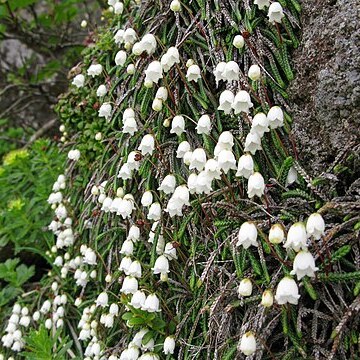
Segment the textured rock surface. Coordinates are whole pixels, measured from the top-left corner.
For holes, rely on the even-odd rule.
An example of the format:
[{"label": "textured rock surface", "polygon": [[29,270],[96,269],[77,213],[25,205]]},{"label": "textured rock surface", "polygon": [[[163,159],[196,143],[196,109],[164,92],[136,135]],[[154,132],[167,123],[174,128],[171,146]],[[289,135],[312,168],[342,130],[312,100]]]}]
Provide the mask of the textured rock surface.
[{"label": "textured rock surface", "polygon": [[311,176],[315,176],[325,170],[345,147],[359,144],[360,130],[360,6],[359,0],[303,0],[302,28],[303,32],[301,45],[293,55],[296,77],[289,91],[292,97],[292,104],[294,119],[293,129],[298,147],[300,160]]}]

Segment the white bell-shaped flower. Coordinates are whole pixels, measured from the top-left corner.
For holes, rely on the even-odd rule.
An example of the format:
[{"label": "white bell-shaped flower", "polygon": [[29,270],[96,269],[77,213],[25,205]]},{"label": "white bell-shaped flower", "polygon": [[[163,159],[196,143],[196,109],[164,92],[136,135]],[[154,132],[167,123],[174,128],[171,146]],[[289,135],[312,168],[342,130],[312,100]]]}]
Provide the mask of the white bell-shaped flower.
[{"label": "white bell-shaped flower", "polygon": [[[221,150],[227,149],[225,150],[231,150],[234,144],[234,139],[232,133],[229,131],[225,131],[221,133],[218,139],[218,145],[220,145]],[[217,154],[214,155],[217,156]]]},{"label": "white bell-shaped flower", "polygon": [[135,54],[133,55],[138,56],[142,54],[145,50],[143,44],[141,42],[138,42],[134,43],[134,44],[132,48],[132,54]]},{"label": "white bell-shaped flower", "polygon": [[275,224],[270,228],[269,235],[269,239],[270,243],[275,244],[279,244],[283,242],[285,238],[285,235],[284,230],[281,224]]},{"label": "white bell-shaped flower", "polygon": [[297,252],[301,250],[306,250],[307,248],[307,235],[305,226],[302,222],[298,222],[294,224],[293,224],[290,228],[287,235],[287,239],[284,245],[285,248],[290,248]]},{"label": "white bell-shaped flower", "polygon": [[151,203],[147,217],[148,220],[152,220],[156,221],[160,220],[161,216],[161,207],[159,203],[157,202],[152,204]]},{"label": "white bell-shaped flower", "polygon": [[239,80],[239,71],[240,73],[239,65],[234,61],[229,61],[228,63],[227,61],[224,71],[224,77],[225,77],[227,81],[235,81]]},{"label": "white bell-shaped flower", "polygon": [[206,162],[206,154],[203,148],[197,148],[192,152],[190,164],[189,168],[190,170],[195,169],[199,171],[203,170],[205,166]]},{"label": "white bell-shaped flower", "polygon": [[122,14],[124,9],[124,5],[123,3],[119,1],[120,2],[116,2],[114,6],[114,13],[118,15],[121,15]]},{"label": "white bell-shaped flower", "polygon": [[237,169],[235,156],[234,155],[232,151],[228,150],[223,150],[219,153],[217,161],[220,168],[221,169],[223,170],[226,175],[230,169],[236,170]]},{"label": "white bell-shaped flower", "polygon": [[121,50],[119,51],[118,51],[115,57],[115,64],[119,66],[124,66],[126,62],[127,58],[127,55],[125,51]]},{"label": "white bell-shaped flower", "polygon": [[125,240],[121,247],[120,254],[122,254],[128,256],[129,256],[133,254],[134,246],[133,242],[130,240]]},{"label": "white bell-shaped flower", "polygon": [[131,257],[127,256],[123,258],[122,259],[119,266],[119,271],[123,271],[126,275],[129,275],[129,269],[132,263]]},{"label": "white bell-shaped flower", "polygon": [[174,246],[172,242],[167,242],[169,243],[166,243],[164,251],[164,255],[170,260],[177,259],[177,251],[175,246]]},{"label": "white bell-shaped flower", "polygon": [[184,154],[183,159],[183,161],[185,165],[189,166],[191,162],[193,152],[192,151],[188,151]]},{"label": "white bell-shaped flower", "polygon": [[143,206],[147,207],[151,205],[153,201],[153,196],[151,191],[145,191],[143,195],[142,194],[141,202],[142,206]]},{"label": "white bell-shaped flower", "polygon": [[153,273],[154,274],[165,274],[170,272],[169,267],[169,261],[166,256],[162,255],[161,255],[156,259],[153,269],[152,267]]},{"label": "white bell-shaped flower", "polygon": [[[172,10],[174,12],[179,12],[181,9],[181,4],[179,0],[172,0],[170,4],[170,10]],[[147,360],[157,360],[155,359],[150,359],[150,358]]]},{"label": "white bell-shaped flower", "polygon": [[232,107],[234,100],[234,94],[229,90],[225,90],[220,94],[219,105],[218,110],[220,110],[224,111],[225,114],[230,114],[231,110],[232,112]]},{"label": "white bell-shaped flower", "polygon": [[98,97],[102,97],[106,95],[107,91],[107,89],[105,85],[103,84],[99,86],[96,92],[96,94]]},{"label": "white bell-shaped flower", "polygon": [[135,118],[126,118],[123,123],[123,127],[122,131],[123,133],[127,133],[131,135],[131,136],[135,134],[138,130],[137,124]]},{"label": "white bell-shaped flower", "polygon": [[218,84],[220,80],[226,80],[225,74],[226,62],[222,62],[218,63],[214,71],[214,74],[217,85]]},{"label": "white bell-shaped flower", "polygon": [[105,117],[106,120],[109,120],[111,116],[112,108],[111,104],[109,103],[105,103],[100,106],[98,114],[99,116],[100,117]]},{"label": "white bell-shaped flower", "polygon": [[243,48],[245,44],[245,40],[243,36],[241,35],[236,35],[233,40],[233,46],[238,49],[239,49]]},{"label": "white bell-shaped flower", "polygon": [[185,121],[183,116],[179,115],[174,117],[171,124],[172,126],[170,133],[174,134],[174,133],[179,136],[180,135],[184,132],[185,132]]},{"label": "white bell-shaped flower", "polygon": [[265,290],[262,295],[261,305],[265,307],[270,307],[272,306],[274,301],[274,297],[272,291],[270,290]]},{"label": "white bell-shaped flower", "polygon": [[123,164],[119,171],[118,176],[118,178],[120,178],[124,180],[131,179],[132,177],[132,171],[129,165],[130,164],[124,163],[126,164]]},{"label": "white bell-shaped flower", "polygon": [[174,175],[169,174],[169,175],[166,176],[161,183],[161,184],[158,188],[158,190],[162,191],[166,194],[170,194],[174,192],[176,185],[176,179]]},{"label": "white bell-shaped flower", "polygon": [[212,184],[212,179],[210,175],[205,171],[201,171],[198,175],[196,179],[196,193],[200,194],[205,193],[203,194],[208,194],[212,191],[211,182]]},{"label": "white bell-shaped flower", "polygon": [[179,201],[184,205],[185,205],[189,206],[190,204],[189,199],[190,195],[188,187],[185,185],[181,185],[177,187],[176,188],[174,192],[173,197]]},{"label": "white bell-shaped flower", "polygon": [[80,88],[84,86],[85,80],[85,76],[81,74],[79,74],[75,76],[72,82],[72,85],[74,85],[78,88]]},{"label": "white bell-shaped flower", "polygon": [[191,65],[187,70],[187,72],[186,77],[189,82],[192,81],[197,82],[201,77],[201,71],[199,66],[197,65]]},{"label": "white bell-shaped flower", "polygon": [[161,311],[159,306],[160,306],[159,300],[157,296],[155,294],[151,294],[149,295],[148,295],[145,301],[145,303],[142,309],[149,312],[157,312]]},{"label": "white bell-shaped flower", "polygon": [[288,186],[292,184],[297,181],[298,177],[298,175],[296,170],[294,166],[291,166],[289,170],[287,175],[286,182],[286,186]]},{"label": "white bell-shaped flower", "polygon": [[242,279],[238,287],[237,292],[239,296],[240,297],[244,297],[251,296],[253,288],[251,280],[247,278],[243,279]]},{"label": "white bell-shaped flower", "polygon": [[289,273],[292,275],[296,275],[298,280],[301,280],[304,276],[315,277],[315,273],[318,269],[315,265],[315,260],[312,254],[306,250],[307,251],[300,251],[295,257],[293,264],[293,270]]},{"label": "white bell-shaped flower", "polygon": [[134,225],[132,225],[129,230],[128,237],[127,235],[127,240],[131,240],[131,241],[135,242],[139,241],[140,237],[140,228],[138,226]]},{"label": "white bell-shaped flower", "polygon": [[165,355],[173,354],[175,349],[175,341],[174,337],[170,336],[168,336],[167,338],[166,336],[163,346],[163,351]]},{"label": "white bell-shaped flower", "polygon": [[130,170],[138,170],[140,166],[141,162],[138,159],[139,153],[136,151],[131,151],[128,156],[126,164],[127,163],[128,165]]},{"label": "white bell-shaped flower", "polygon": [[156,40],[155,36],[152,34],[148,33],[142,38],[141,42],[143,49],[149,54],[147,55],[152,55],[156,50],[157,43]]},{"label": "white bell-shaped flower", "polygon": [[254,164],[252,156],[249,154],[244,154],[239,158],[238,165],[238,166],[236,174],[237,177],[243,176],[244,177],[247,179],[253,174],[254,170]]},{"label": "white bell-shaped flower", "polygon": [[172,66],[176,63],[180,63],[180,57],[179,52],[177,48],[173,46],[174,47],[170,47],[167,51],[168,57],[169,55],[169,60],[172,65],[170,66]]},{"label": "white bell-shaped flower", "polygon": [[252,246],[258,247],[257,238],[257,234],[258,236],[256,225],[251,222],[244,222],[241,226],[239,230],[238,236],[238,240],[236,246],[242,246],[246,249]]},{"label": "white bell-shaped flower", "polygon": [[155,97],[155,98],[159,99],[163,101],[166,101],[168,97],[168,92],[166,88],[167,87],[160,87],[157,91]]},{"label": "white bell-shaped flower", "polygon": [[124,35],[125,31],[122,29],[120,29],[115,33],[114,40],[117,45],[119,45],[123,44],[125,40],[124,39]]},{"label": "white bell-shaped flower", "polygon": [[309,217],[306,223],[306,230],[308,237],[312,236],[315,240],[319,240],[324,233],[325,229],[325,223],[322,217],[319,213],[314,213],[309,216]]},{"label": "white bell-shaped flower", "polygon": [[197,186],[197,174],[195,173],[191,173],[188,178],[187,182],[187,186],[189,190],[190,194],[194,194],[196,192]]},{"label": "white bell-shaped flower", "polygon": [[299,304],[298,303],[298,299],[300,298],[299,291],[298,287],[294,279],[293,279],[289,277],[284,277],[279,283],[276,290],[275,299],[278,304],[281,305],[288,303],[295,305]]},{"label": "white bell-shaped flower", "polygon": [[127,43],[134,44],[137,39],[137,36],[135,30],[131,28],[127,28],[129,29],[126,29],[123,36],[124,38],[124,42]]},{"label": "white bell-shaped flower", "polygon": [[264,193],[265,188],[265,184],[263,176],[258,172],[256,172],[251,175],[250,176],[248,180],[248,189],[247,193],[249,198],[253,198],[255,196],[261,197]]},{"label": "white bell-shaped flower", "polygon": [[185,154],[191,150],[190,144],[186,141],[182,141],[178,146],[176,154],[177,159],[178,158],[183,158]]},{"label": "white bell-shaped flower", "polygon": [[240,350],[244,355],[249,356],[256,352],[256,340],[254,335],[253,332],[249,331],[242,336],[239,347]]},{"label": "white bell-shaped flower", "polygon": [[253,133],[257,134],[260,138],[263,137],[264,133],[270,131],[269,127],[269,123],[267,118],[265,114],[260,112],[255,115],[253,119],[251,129],[251,133]]},{"label": "white bell-shaped flower", "polygon": [[146,296],[144,292],[140,290],[138,290],[134,293],[133,294],[130,303],[130,305],[137,309],[138,309],[144,306],[146,298]]},{"label": "white bell-shaped flower", "polygon": [[284,122],[284,115],[282,109],[278,106],[275,106],[271,107],[267,115],[267,120],[268,118],[270,128],[273,129],[283,126]]},{"label": "white bell-shaped flower", "polygon": [[199,119],[196,128],[198,134],[202,134],[209,135],[211,130],[211,121],[209,115],[203,114]]},{"label": "white bell-shaped flower", "polygon": [[261,144],[261,139],[259,135],[255,133],[251,133],[251,132],[246,136],[244,150],[246,152],[250,152],[253,156],[256,152],[257,151],[262,149]]},{"label": "white bell-shaped flower", "polygon": [[268,12],[269,22],[273,24],[273,25],[276,23],[281,23],[283,17],[285,16],[283,12],[283,9],[280,3],[277,2],[273,2],[270,6]]},{"label": "white bell-shaped flower", "polygon": [[261,71],[259,66],[255,64],[253,65],[251,65],[248,71],[248,76],[251,80],[256,81],[260,79],[261,75]]},{"label": "white bell-shaped flower", "polygon": [[101,74],[103,69],[102,65],[100,64],[92,64],[87,70],[87,75],[92,76],[93,78]]},{"label": "white bell-shaped flower", "polygon": [[158,82],[163,76],[162,71],[162,67],[159,61],[154,61],[149,64],[147,69],[145,70],[146,80],[154,83],[158,83]]},{"label": "white bell-shaped flower", "polygon": [[182,216],[183,214],[182,215],[183,202],[178,199],[171,197],[169,201],[165,210],[165,211],[169,213],[170,217],[178,216]]},{"label": "white bell-shaped flower", "polygon": [[96,306],[107,307],[108,305],[108,296],[106,292],[103,292],[99,294],[96,301]]},{"label": "white bell-shaped flower", "polygon": [[142,154],[143,155],[150,154],[151,156],[155,148],[155,141],[154,137],[150,134],[146,134],[142,139],[140,144],[138,148],[138,150],[140,150]]},{"label": "white bell-shaped flower", "polygon": [[221,180],[221,172],[219,164],[215,159],[208,159],[205,165],[205,171],[212,180],[215,179]]},{"label": "white bell-shaped flower", "polygon": [[141,265],[139,261],[135,260],[136,261],[133,261],[129,268],[128,272],[130,276],[132,276],[136,278],[141,278],[142,274],[142,270]]},{"label": "white bell-shaped flower", "polygon": [[244,90],[240,90],[233,99],[233,101],[231,105],[234,110],[234,113],[237,114],[243,112],[247,114],[249,113],[251,107],[252,108],[253,107],[253,103],[251,102],[251,98],[248,92]]},{"label": "white bell-shaped flower", "polygon": [[127,276],[124,279],[122,286],[121,290],[119,291],[125,294],[134,294],[138,289],[138,282],[136,278],[135,277]]}]

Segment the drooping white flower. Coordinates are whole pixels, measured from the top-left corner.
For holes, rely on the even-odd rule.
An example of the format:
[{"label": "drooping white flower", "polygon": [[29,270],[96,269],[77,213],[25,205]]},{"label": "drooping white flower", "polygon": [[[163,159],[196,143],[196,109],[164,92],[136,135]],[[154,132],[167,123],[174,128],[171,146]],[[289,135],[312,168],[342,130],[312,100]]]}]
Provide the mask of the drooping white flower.
[{"label": "drooping white flower", "polygon": [[124,38],[124,42],[127,43],[134,44],[137,38],[137,36],[135,30],[131,28],[129,28],[125,30],[123,37]]},{"label": "drooping white flower", "polygon": [[212,180],[215,179],[221,179],[221,172],[219,164],[215,159],[208,159],[205,165],[205,171]]},{"label": "drooping white flower", "polygon": [[147,207],[151,205],[153,201],[153,196],[151,192],[152,191],[145,191],[143,195],[142,194],[141,202],[142,206],[143,206]]},{"label": "drooping white flower", "polygon": [[281,23],[283,17],[285,16],[283,12],[283,9],[280,3],[277,2],[273,2],[270,6],[268,12],[269,22],[273,24],[273,25],[276,23]]},{"label": "drooping white flower", "polygon": [[185,154],[191,150],[190,144],[186,141],[182,141],[178,146],[176,154],[177,159],[178,158],[183,158]]},{"label": "drooping white flower", "polygon": [[161,255],[156,259],[153,269],[152,267],[153,273],[154,274],[165,274],[170,272],[169,267],[169,261],[166,256],[162,255]]},{"label": "drooping white flower", "polygon": [[282,243],[285,237],[284,230],[281,224],[275,224],[270,228],[269,235],[269,239],[270,243],[274,244],[278,244]]},{"label": "drooping white flower", "polygon": [[127,74],[132,75],[135,73],[135,65],[131,63],[131,64],[128,65],[126,70]]},{"label": "drooping white flower", "polygon": [[176,185],[176,179],[174,175],[169,174],[169,175],[166,176],[161,183],[161,184],[158,188],[158,190],[162,191],[166,194],[169,194],[174,192]]},{"label": "drooping white flower", "polygon": [[211,182],[212,184],[212,179],[208,172],[204,171],[201,171],[196,178],[196,193],[201,194],[203,193],[208,194],[212,191]]},{"label": "drooping white flower", "polygon": [[99,307],[99,306],[103,307],[107,307],[108,305],[108,296],[106,292],[103,292],[99,294],[96,301],[96,306]]},{"label": "drooping white flower", "polygon": [[176,187],[174,193],[172,197],[180,202],[184,205],[190,206],[189,197],[189,190],[187,186],[185,185],[181,185]]},{"label": "drooping white flower", "polygon": [[130,240],[135,242],[139,241],[140,237],[140,230],[138,226],[134,225],[132,225],[129,230],[128,237],[127,235],[127,240]]},{"label": "drooping white flower", "polygon": [[190,170],[195,169],[199,171],[203,170],[205,166],[206,162],[206,154],[203,148],[197,148],[192,152],[191,159],[189,167]]},{"label": "drooping white flower", "polygon": [[239,285],[237,290],[238,294],[240,297],[244,297],[251,296],[253,288],[251,280],[247,278],[243,278],[245,279],[242,279]]},{"label": "drooping white flower", "polygon": [[299,291],[296,281],[289,277],[284,277],[279,283],[276,290],[275,299],[278,304],[281,305],[288,303],[295,305],[299,304],[298,303],[298,299],[300,298]]},{"label": "drooping white flower", "polygon": [[257,230],[256,225],[250,222],[244,222],[241,226],[239,230],[238,237],[238,241],[236,245],[237,246],[242,246],[246,249],[252,246],[258,247],[257,238]]},{"label": "drooping white flower", "polygon": [[123,3],[121,2],[116,2],[114,6],[114,13],[118,15],[121,15],[123,13],[124,7]]},{"label": "drooping white flower", "polygon": [[142,274],[142,270],[141,265],[139,261],[135,260],[136,261],[133,261],[128,270],[129,276],[132,276],[136,278],[141,278]]},{"label": "drooping white flower", "polygon": [[138,289],[138,282],[136,278],[135,277],[127,276],[124,279],[120,292],[121,292],[125,294],[134,294]]},{"label": "drooping white flower", "polygon": [[114,37],[114,40],[117,45],[121,45],[125,41],[124,39],[124,35],[125,31],[123,29],[119,29],[116,33]]},{"label": "drooping white flower", "polygon": [[220,80],[226,80],[225,73],[226,62],[222,62],[218,63],[214,71],[214,74],[217,85],[218,84]]},{"label": "drooping white flower", "polygon": [[133,294],[130,303],[130,305],[137,309],[138,309],[144,306],[146,298],[146,296],[144,292],[140,290],[138,290],[134,293]]},{"label": "drooping white flower", "polygon": [[209,135],[211,130],[211,121],[209,115],[205,114],[199,118],[196,128],[198,134],[204,134]]},{"label": "drooping white flower", "polygon": [[255,196],[261,197],[264,194],[265,186],[264,178],[262,176],[259,172],[255,172],[249,177],[248,182],[248,189],[247,193],[249,198],[253,198]]},{"label": "drooping white flower", "polygon": [[180,63],[180,57],[179,52],[177,48],[173,46],[174,47],[170,47],[167,51],[167,53],[169,57],[170,65],[171,63],[170,67],[174,65],[176,63]]},{"label": "drooping white flower", "polygon": [[158,297],[157,298],[156,294],[151,294],[149,295],[148,295],[145,301],[144,305],[142,309],[149,312],[157,312],[161,311],[159,307],[160,303]]},{"label": "drooping white flower", "polygon": [[155,148],[155,142],[154,137],[150,134],[146,134],[142,139],[140,144],[138,148],[138,150],[140,150],[142,154],[143,155],[150,154],[151,156]]},{"label": "drooping white flower", "polygon": [[255,154],[257,150],[261,150],[262,149],[261,144],[261,139],[258,134],[254,133],[250,133],[246,136],[245,143],[244,152],[249,152],[253,155]]},{"label": "drooping white flower", "polygon": [[129,275],[129,273],[128,271],[132,262],[131,258],[128,255],[121,260],[119,267],[119,271],[124,271],[126,275]]},{"label": "drooping white flower", "polygon": [[68,159],[75,161],[78,161],[80,157],[80,151],[77,149],[73,149],[75,150],[70,150],[68,153]]},{"label": "drooping white flower", "polygon": [[171,124],[172,126],[170,133],[174,133],[179,136],[180,135],[184,132],[185,132],[185,121],[183,116],[179,115],[178,115],[174,117]]},{"label": "drooping white flower", "polygon": [[167,242],[169,243],[166,243],[164,251],[164,255],[170,260],[177,259],[177,253],[176,248],[173,244],[172,242]]},{"label": "drooping white flower", "polygon": [[227,81],[235,81],[239,80],[239,71],[240,73],[239,65],[234,61],[231,61],[227,62],[225,67],[223,76],[224,76]]},{"label": "drooping white flower", "polygon": [[301,250],[299,249],[306,250],[307,248],[307,235],[305,226],[302,222],[298,222],[294,224],[290,227],[290,228],[287,235],[287,239],[284,245],[285,248],[290,248],[297,252]]},{"label": "drooping white flower", "polygon": [[219,153],[217,161],[219,166],[219,168],[223,170],[226,175],[230,169],[236,170],[237,169],[235,156],[234,155],[232,151],[228,150],[223,150]]},{"label": "drooping white flower", "polygon": [[260,79],[261,75],[261,71],[259,66],[255,64],[253,65],[251,65],[248,71],[248,76],[251,80],[256,81]]},{"label": "drooping white flower", "polygon": [[166,336],[163,346],[163,351],[165,355],[173,354],[175,349],[175,341],[174,337],[170,336],[168,336],[167,338]]},{"label": "drooping white flower", "polygon": [[253,332],[249,331],[243,335],[241,339],[239,348],[242,353],[247,356],[249,356],[256,352],[256,340],[254,335]]},{"label": "drooping white flower", "polygon": [[257,5],[260,10],[263,10],[264,8],[269,6],[270,4],[269,0],[255,0],[254,3],[255,4]]},{"label": "drooping white flower", "polygon": [[219,105],[218,110],[220,110],[224,111],[225,114],[230,114],[234,100],[234,94],[229,90],[225,90],[220,94]]},{"label": "drooping white flower", "polygon": [[262,295],[261,305],[265,307],[270,307],[272,306],[274,301],[274,297],[272,291],[270,290],[265,290]]},{"label": "drooping white flower", "polygon": [[306,250],[307,251],[300,251],[295,257],[293,264],[293,270],[289,273],[292,275],[296,275],[298,280],[301,280],[304,276],[315,277],[315,273],[318,269],[315,265],[315,260],[313,256],[310,252]]},{"label": "drooping white flower", "polygon": [[189,190],[190,194],[194,194],[196,192],[197,182],[197,174],[195,173],[191,173],[188,178],[187,182],[187,186]]},{"label": "drooping white flower", "polygon": [[268,118],[270,128],[273,129],[283,126],[284,122],[284,115],[282,109],[278,106],[275,106],[271,107],[267,115],[267,120]]},{"label": "drooping white flower", "polygon": [[241,176],[245,177],[247,179],[253,174],[254,170],[254,164],[252,156],[249,154],[244,154],[239,158],[237,172],[236,171],[236,176],[240,177]]},{"label": "drooping white flower", "polygon": [[182,209],[184,204],[182,202],[177,199],[173,197],[171,197],[168,202],[167,207],[166,205],[165,211],[169,213],[170,217],[178,216],[182,216]]},{"label": "drooping white flower", "polygon": [[128,256],[129,256],[133,254],[134,246],[133,242],[130,240],[125,240],[121,247],[120,254],[122,254]]},{"label": "drooping white flower", "polygon": [[91,75],[94,79],[94,77],[100,75],[102,72],[103,68],[101,64],[93,64],[87,69],[87,73],[90,77]]},{"label": "drooping white flower", "polygon": [[192,81],[197,82],[201,77],[201,71],[199,66],[197,65],[191,65],[187,70],[187,72],[186,77],[189,82]]},{"label": "drooping white flower", "polygon": [[81,74],[79,74],[75,76],[72,82],[72,85],[74,85],[78,88],[80,88],[84,86],[85,80],[85,76]]},{"label": "drooping white flower", "polygon": [[146,80],[157,84],[159,80],[163,77],[162,71],[162,67],[159,61],[152,61],[148,66],[148,67],[145,71],[146,78],[144,79]]},{"label": "drooping white flower", "polygon": [[189,166],[190,165],[193,152],[192,151],[187,151],[184,155],[183,157],[183,161],[185,165]]},{"label": "drooping white flower", "polygon": [[167,87],[160,87],[157,91],[155,97],[155,98],[159,99],[163,101],[166,101],[168,97],[168,92],[166,88]]},{"label": "drooping white flower", "polygon": [[92,249],[88,248],[86,250],[83,258],[83,262],[88,264],[91,265],[96,265],[97,263],[96,258],[96,254]]},{"label": "drooping white flower", "polygon": [[99,117],[105,117],[106,120],[109,120],[111,117],[112,107],[110,103],[103,103],[100,108],[98,113]]},{"label": "drooping white flower", "polygon": [[132,171],[128,163],[124,163],[126,164],[123,164],[119,171],[118,176],[118,178],[120,178],[124,180],[131,179],[132,177]]},{"label": "drooping white flower", "polygon": [[288,172],[286,180],[286,186],[290,185],[298,180],[298,175],[296,170],[294,166],[291,166]]},{"label": "drooping white flower", "polygon": [[315,240],[319,240],[324,233],[325,229],[325,223],[322,217],[319,213],[314,213],[309,216],[309,217],[306,223],[306,230],[308,237],[314,237]]},{"label": "drooping white flower", "polygon": [[125,133],[129,133],[131,136],[135,134],[134,133],[138,131],[137,123],[136,122],[135,118],[126,118],[123,123],[123,127],[122,132]]},{"label": "drooping white flower", "polygon": [[138,42],[134,43],[134,44],[132,48],[132,54],[136,55],[137,56],[141,55],[145,50],[142,43],[141,42]]},{"label": "drooping white flower", "polygon": [[251,129],[251,133],[255,133],[261,138],[264,134],[265,132],[269,132],[269,123],[267,118],[265,114],[260,112],[255,115],[253,119]]},{"label": "drooping white flower", "polygon": [[155,36],[152,34],[149,33],[145,35],[144,36],[141,40],[141,42],[143,49],[149,54],[147,55],[151,55],[155,52],[157,44]]},{"label": "drooping white flower", "polygon": [[156,203],[151,204],[147,217],[148,220],[152,220],[156,221],[160,220],[161,216],[161,207],[159,203],[158,202],[154,202]]},{"label": "drooping white flower", "polygon": [[241,35],[236,35],[233,40],[233,46],[237,48],[238,49],[240,49],[244,47],[245,43],[244,37]]},{"label": "drooping white flower", "polygon": [[181,9],[181,4],[179,0],[172,0],[172,2],[170,4],[170,9],[174,12],[179,12]]},{"label": "drooping white flower", "polygon": [[118,51],[115,57],[115,64],[119,66],[124,66],[126,62],[127,58],[127,55],[125,51],[121,50],[119,51]]},{"label": "drooping white flower", "polygon": [[247,115],[249,112],[251,107],[252,108],[253,107],[253,103],[251,102],[251,98],[248,92],[244,90],[240,90],[233,99],[231,105],[234,110],[235,115],[240,113],[241,112],[245,112]]}]

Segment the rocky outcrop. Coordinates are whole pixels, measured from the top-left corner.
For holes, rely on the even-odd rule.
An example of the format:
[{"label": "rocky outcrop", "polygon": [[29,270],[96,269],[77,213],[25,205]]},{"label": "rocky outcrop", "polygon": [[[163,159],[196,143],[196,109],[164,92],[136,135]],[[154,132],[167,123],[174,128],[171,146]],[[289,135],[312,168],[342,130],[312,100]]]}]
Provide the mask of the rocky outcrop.
[{"label": "rocky outcrop", "polygon": [[347,147],[353,148],[359,143],[360,133],[360,28],[359,24],[360,4],[357,0],[302,0],[303,11],[302,18],[302,40],[301,45],[293,55],[296,77],[289,90],[292,97],[292,105],[294,120],[293,130],[299,150],[299,159],[310,175],[316,176],[325,170],[340,153]]}]

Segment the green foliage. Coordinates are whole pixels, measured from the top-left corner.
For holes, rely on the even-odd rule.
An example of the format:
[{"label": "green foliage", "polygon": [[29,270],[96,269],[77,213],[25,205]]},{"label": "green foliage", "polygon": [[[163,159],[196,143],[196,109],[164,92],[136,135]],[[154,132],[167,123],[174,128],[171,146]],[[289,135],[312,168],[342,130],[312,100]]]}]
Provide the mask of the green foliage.
[{"label": "green foliage", "polygon": [[46,201],[51,191],[52,185],[61,171],[64,155],[60,154],[58,148],[48,140],[39,140],[26,150],[15,150],[7,154],[4,158],[3,166],[0,169],[0,186],[2,190],[0,194],[0,246],[3,247],[9,243],[13,244],[16,253],[23,247],[35,246],[37,251],[47,249],[47,242],[51,239],[51,235],[43,229],[52,221],[51,212],[47,205]]}]

